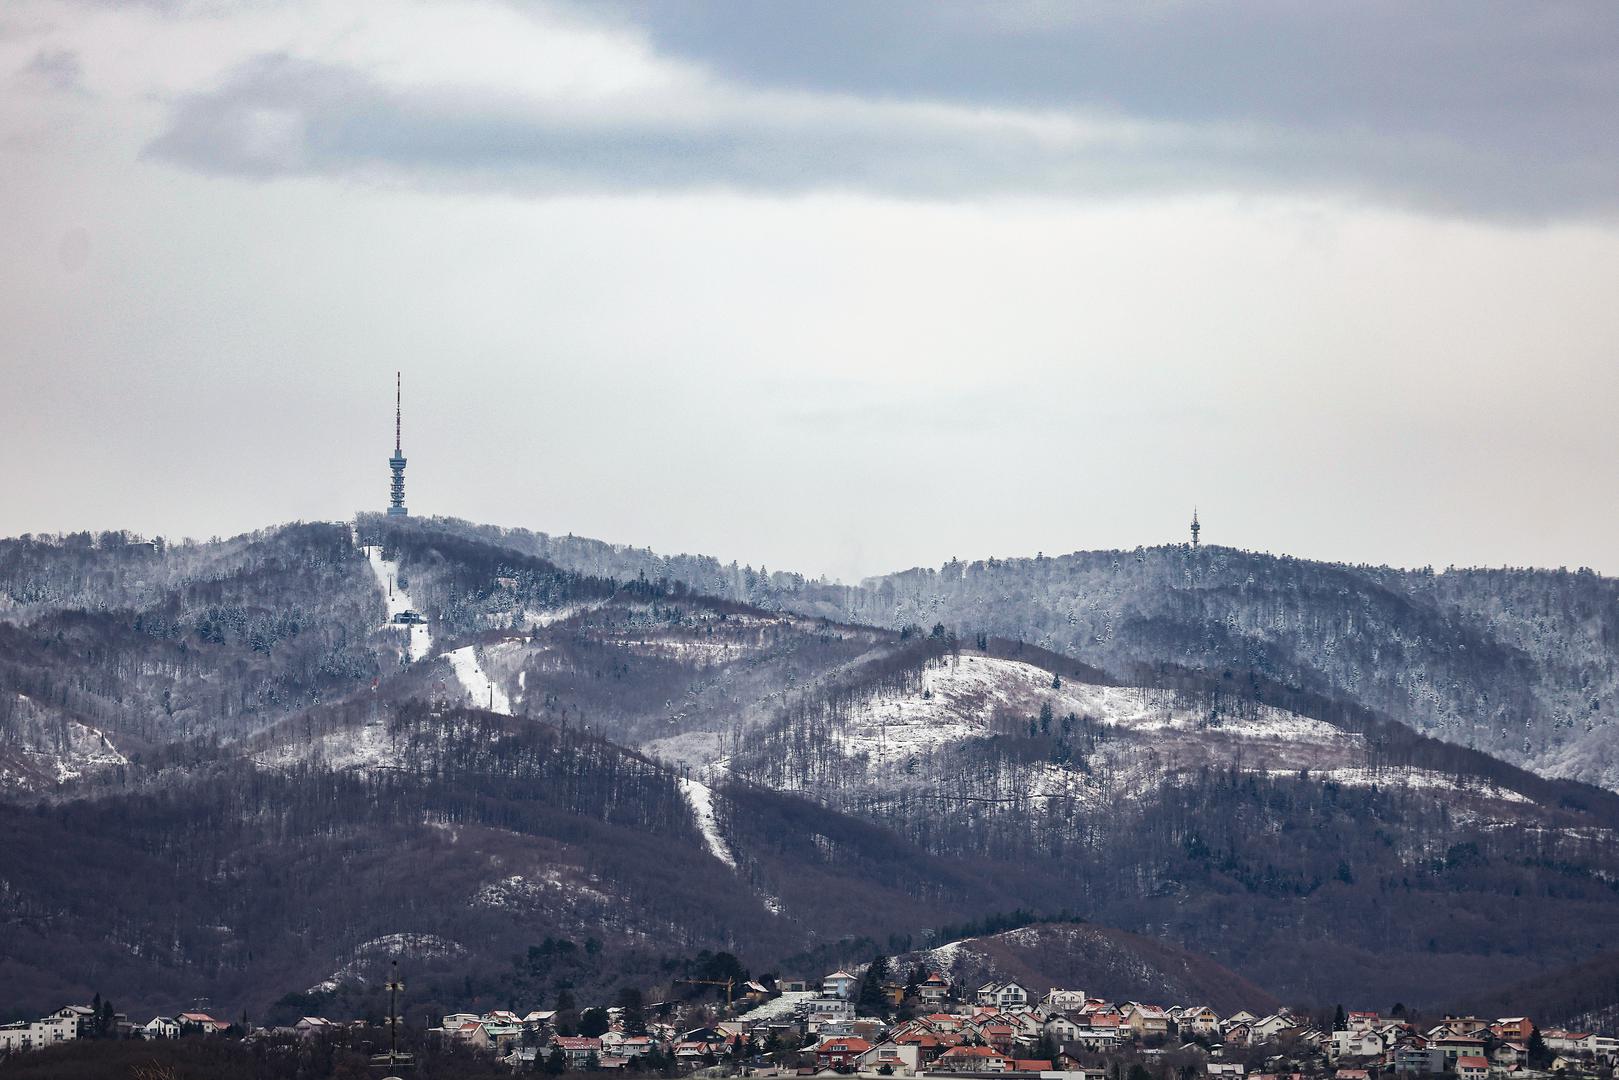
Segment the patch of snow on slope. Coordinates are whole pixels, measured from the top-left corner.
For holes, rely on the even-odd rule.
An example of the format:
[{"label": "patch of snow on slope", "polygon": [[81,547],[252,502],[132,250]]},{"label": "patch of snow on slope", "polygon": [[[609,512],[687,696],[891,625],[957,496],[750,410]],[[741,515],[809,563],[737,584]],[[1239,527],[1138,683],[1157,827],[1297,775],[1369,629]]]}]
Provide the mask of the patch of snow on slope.
[{"label": "patch of snow on slope", "polygon": [[[1476,780],[1460,780],[1456,777],[1432,770],[1408,767],[1393,767],[1381,768],[1351,767],[1309,771],[1309,777],[1319,781],[1328,781],[1355,787],[1390,787],[1459,793],[1503,802],[1532,805],[1534,801],[1521,793],[1492,783]],[[1274,775],[1296,775],[1297,770],[1270,770]]]},{"label": "patch of snow on slope", "polygon": [[290,765],[306,756],[316,756],[332,769],[375,769],[400,767],[400,748],[385,719],[378,718],[352,728],[334,730],[319,737],[313,755],[307,755],[296,743],[289,743],[261,760],[262,765]]},{"label": "patch of snow on slope", "polygon": [[789,1017],[795,1014],[798,1004],[819,996],[815,991],[794,991],[783,993],[776,997],[766,1001],[737,1018],[736,1023],[746,1024]]},{"label": "patch of snow on slope", "polygon": [[[387,606],[388,628],[399,628],[393,621],[394,617],[407,610],[417,610],[411,598],[406,591],[398,586],[398,562],[384,558],[380,546],[365,546],[364,550],[369,564],[384,594]],[[427,625],[405,625],[407,637],[407,656],[413,663],[427,657],[431,647],[431,638]]]},{"label": "patch of snow on slope", "polygon": [[32,788],[42,779],[59,784],[78,779],[86,774],[129,764],[128,760],[101,730],[77,720],[64,718],[22,693],[17,693],[12,715],[13,732],[8,741],[22,771],[14,772],[0,765],[0,787]]},{"label": "patch of snow on slope", "polygon": [[681,791],[692,810],[707,848],[712,855],[734,870],[737,864],[719,831],[713,804],[713,792],[707,785],[688,778],[681,778],[678,782]]},{"label": "patch of snow on slope", "polygon": [[1362,738],[1320,721],[1275,708],[1261,707],[1248,716],[1227,716],[1212,720],[1201,712],[1178,705],[1172,692],[1132,687],[1117,687],[1065,681],[1054,688],[1050,672],[1026,663],[982,656],[965,655],[931,664],[923,671],[923,693],[883,697],[856,709],[834,737],[845,756],[865,755],[874,765],[894,765],[963,740],[992,734],[998,712],[1027,719],[1048,702],[1058,718],[1071,713],[1113,727],[1139,732],[1174,732],[1230,738],[1261,739],[1344,750],[1363,744]]},{"label": "patch of snow on slope", "polygon": [[474,646],[469,645],[443,654],[450,662],[457,678],[470,696],[474,706],[507,716],[512,715],[511,703],[506,693],[489,678],[479,663]]},{"label": "patch of snow on slope", "polygon": [[581,614],[599,609],[607,603],[604,599],[590,602],[566,605],[550,610],[539,610],[525,609],[522,617],[528,628],[544,628],[567,620]]},{"label": "patch of snow on slope", "polygon": [[538,909],[553,901],[587,900],[602,904],[611,904],[613,899],[599,889],[566,879],[553,868],[537,879],[516,874],[481,886],[471,899],[474,906],[505,908]]},{"label": "patch of snow on slope", "polygon": [[346,983],[357,983],[363,985],[367,982],[364,973],[368,968],[376,967],[384,960],[402,956],[425,957],[459,956],[467,952],[462,944],[430,934],[393,933],[361,943],[352,950],[353,959],[323,980],[307,988],[306,993],[333,992]]},{"label": "patch of snow on slope", "polygon": [[926,959],[926,964],[931,970],[948,974],[966,950],[967,938],[950,942],[921,953]]}]

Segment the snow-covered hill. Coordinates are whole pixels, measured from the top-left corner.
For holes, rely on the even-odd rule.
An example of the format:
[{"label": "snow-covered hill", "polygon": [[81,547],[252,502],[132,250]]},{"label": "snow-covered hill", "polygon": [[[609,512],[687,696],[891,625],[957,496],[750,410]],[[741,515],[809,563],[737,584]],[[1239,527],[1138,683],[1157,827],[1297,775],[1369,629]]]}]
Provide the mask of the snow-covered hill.
[{"label": "snow-covered hill", "polygon": [[991,979],[1015,980],[1038,996],[1054,986],[1118,1000],[1205,1001],[1222,1013],[1245,1009],[1264,1014],[1280,1003],[1268,992],[1205,957],[1151,939],[1105,927],[1068,923],[1039,923],[993,934],[957,940],[901,958],[902,965],[918,964],[942,973],[961,986],[975,986]]},{"label": "snow-covered hill", "polygon": [[1174,691],[1081,682],[1028,662],[968,652],[928,661],[905,687],[881,686],[850,702],[778,724],[752,736],[735,765],[743,773],[776,786],[843,801],[859,792],[994,801],[1028,808],[1055,801],[1098,809],[1148,795],[1160,786],[1213,767],[1284,776],[1304,775],[1340,785],[1431,792],[1489,806],[1483,813],[1512,821],[1514,808],[1532,800],[1503,786],[1412,765],[1383,762],[1365,736],[1285,709],[1252,703],[1203,701]]},{"label": "snow-covered hill", "polygon": [[1244,715],[1213,715],[1180,702],[1173,692],[1136,687],[1107,686],[1062,680],[1052,672],[1028,663],[968,653],[931,663],[924,669],[919,691],[878,695],[839,720],[831,733],[836,747],[847,757],[861,757],[878,768],[902,765],[916,757],[968,739],[992,737],[1010,724],[1039,720],[1042,710],[1049,708],[1057,725],[1070,716],[1125,733],[1148,736],[1161,747],[1244,746],[1282,766],[1321,767],[1349,760],[1364,740],[1331,725],[1279,709],[1262,706]]}]

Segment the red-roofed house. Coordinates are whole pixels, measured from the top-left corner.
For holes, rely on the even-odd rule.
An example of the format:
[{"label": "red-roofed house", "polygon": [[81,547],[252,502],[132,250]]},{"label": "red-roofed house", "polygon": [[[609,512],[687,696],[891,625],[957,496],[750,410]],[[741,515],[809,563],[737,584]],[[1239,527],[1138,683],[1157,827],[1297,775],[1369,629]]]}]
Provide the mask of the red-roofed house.
[{"label": "red-roofed house", "polygon": [[593,1054],[600,1062],[602,1046],[600,1038],[582,1037],[571,1037],[558,1035],[551,1038],[550,1045],[563,1051],[566,1059],[571,1066],[584,1066]]},{"label": "red-roofed house", "polygon": [[1509,1017],[1499,1019],[1491,1026],[1494,1033],[1498,1038],[1508,1042],[1527,1043],[1534,1029],[1533,1023],[1526,1017]]},{"label": "red-roofed house", "polygon": [[1374,1029],[1379,1025],[1380,1017],[1376,1011],[1352,1011],[1347,1014],[1347,1028],[1352,1031],[1366,1031]]},{"label": "red-roofed house", "polygon": [[817,1065],[822,1068],[838,1068],[854,1065],[860,1057],[873,1049],[873,1044],[862,1038],[850,1036],[827,1039],[815,1048]]},{"label": "red-roofed house", "polygon": [[1456,1068],[1458,1080],[1487,1080],[1489,1069],[1489,1063],[1487,1059],[1481,1056],[1465,1055],[1458,1058]]},{"label": "red-roofed house", "polygon": [[223,1032],[230,1027],[228,1023],[216,1019],[205,1013],[199,1012],[188,1012],[180,1014],[177,1019],[183,1031],[207,1033]]}]

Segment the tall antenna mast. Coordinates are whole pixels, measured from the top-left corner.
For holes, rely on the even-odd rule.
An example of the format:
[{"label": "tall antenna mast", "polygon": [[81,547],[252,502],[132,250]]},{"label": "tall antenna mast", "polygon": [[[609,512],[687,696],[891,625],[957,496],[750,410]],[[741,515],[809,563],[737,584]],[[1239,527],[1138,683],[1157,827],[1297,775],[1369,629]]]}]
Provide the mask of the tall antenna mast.
[{"label": "tall antenna mast", "polygon": [[402,429],[402,373],[396,370],[396,445],[394,453],[389,463],[392,474],[390,494],[390,504],[387,510],[387,516],[408,516],[408,511],[404,502],[404,475],[406,460],[402,453],[401,433]]}]

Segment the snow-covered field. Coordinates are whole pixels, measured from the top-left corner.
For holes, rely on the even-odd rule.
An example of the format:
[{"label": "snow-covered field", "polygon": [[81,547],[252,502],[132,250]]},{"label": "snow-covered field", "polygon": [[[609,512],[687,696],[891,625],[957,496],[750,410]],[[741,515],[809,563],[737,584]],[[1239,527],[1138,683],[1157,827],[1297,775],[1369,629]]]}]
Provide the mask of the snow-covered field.
[{"label": "snow-covered field", "polygon": [[706,784],[687,778],[681,778],[678,782],[681,791],[695,815],[700,832],[709,851],[713,856],[734,870],[737,863],[720,833],[714,808],[712,791]]},{"label": "snow-covered field", "polygon": [[480,664],[474,646],[469,645],[443,654],[450,662],[457,678],[470,697],[474,707],[505,715],[512,715],[511,703],[507,694],[490,679]]},{"label": "snow-covered field", "polygon": [[753,1009],[740,1015],[735,1022],[742,1024],[749,1024],[762,1021],[787,1018],[793,1015],[799,1003],[819,996],[817,992],[811,991],[797,992],[784,992],[779,996],[764,1002]]},{"label": "snow-covered field", "polygon": [[[398,563],[384,558],[380,546],[365,546],[364,550],[369,564],[384,594],[387,605],[388,627],[393,628],[397,625],[392,622],[396,615],[407,610],[418,610],[408,593],[397,585]],[[407,656],[413,663],[427,657],[431,649],[431,637],[427,625],[404,626],[407,636]]]}]

